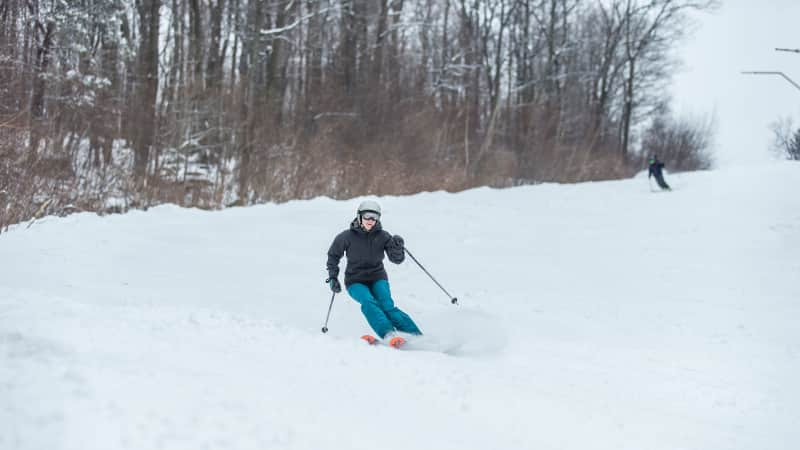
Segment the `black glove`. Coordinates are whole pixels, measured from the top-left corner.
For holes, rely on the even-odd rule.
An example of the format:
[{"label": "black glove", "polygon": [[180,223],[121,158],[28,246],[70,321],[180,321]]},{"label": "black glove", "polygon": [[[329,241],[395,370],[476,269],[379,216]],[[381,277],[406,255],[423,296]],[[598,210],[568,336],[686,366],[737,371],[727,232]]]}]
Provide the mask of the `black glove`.
[{"label": "black glove", "polygon": [[336,293],[340,293],[342,289],[340,284],[337,278],[331,277],[325,280],[325,281],[329,286],[332,292]]},{"label": "black glove", "polygon": [[393,242],[393,245],[397,248],[401,250],[404,250],[404,241],[402,237],[398,235],[394,235],[392,238]]},{"label": "black glove", "polygon": [[405,258],[404,239],[398,235],[393,235],[387,243],[386,250],[387,255],[392,263],[399,264],[403,262]]}]

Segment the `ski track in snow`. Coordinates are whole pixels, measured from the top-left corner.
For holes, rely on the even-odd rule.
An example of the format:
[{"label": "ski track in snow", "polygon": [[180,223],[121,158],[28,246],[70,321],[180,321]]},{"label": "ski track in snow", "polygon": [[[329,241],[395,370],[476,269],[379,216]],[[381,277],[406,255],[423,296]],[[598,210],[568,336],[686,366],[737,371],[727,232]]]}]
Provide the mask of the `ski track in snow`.
[{"label": "ski track in snow", "polygon": [[335,234],[346,227],[359,200],[335,201],[325,198],[212,212],[165,206],[106,217],[84,214],[42,220],[0,236],[0,449],[461,449],[794,449],[800,440],[800,344],[798,275],[800,270],[800,164],[783,162],[745,168],[666,176],[675,191],[653,196],[642,174],[631,180],[573,185],[541,185],[502,190],[483,188],[456,194],[434,193],[382,198],[385,229],[403,235],[410,250],[461,303],[456,307],[410,259],[398,266],[386,262],[395,300],[421,327],[425,336],[410,339],[407,351],[365,344],[357,337],[369,331],[356,303],[343,294],[335,296],[327,335],[320,332],[331,296],[323,282],[326,250]]}]

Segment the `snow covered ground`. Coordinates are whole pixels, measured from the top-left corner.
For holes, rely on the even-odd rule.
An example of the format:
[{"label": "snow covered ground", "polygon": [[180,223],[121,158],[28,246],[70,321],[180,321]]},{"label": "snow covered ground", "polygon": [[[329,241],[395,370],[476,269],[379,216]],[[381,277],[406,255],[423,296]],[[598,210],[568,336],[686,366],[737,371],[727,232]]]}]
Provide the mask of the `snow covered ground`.
[{"label": "snow covered ground", "polygon": [[800,439],[800,164],[783,162],[753,167],[668,176],[676,191],[652,194],[645,178],[574,185],[547,185],[382,198],[384,229],[404,236],[408,248],[462,304],[456,307],[412,261],[387,266],[396,302],[414,317],[427,336],[414,343],[419,351],[366,346],[357,337],[368,330],[356,304],[345,295],[336,296],[327,334],[320,333],[331,296],[324,283],[326,250],[335,234],[346,228],[359,201],[320,199],[209,212],[167,206],[106,217],[84,214],[43,220],[0,235],[0,449],[383,449],[671,449],[796,449]]}]

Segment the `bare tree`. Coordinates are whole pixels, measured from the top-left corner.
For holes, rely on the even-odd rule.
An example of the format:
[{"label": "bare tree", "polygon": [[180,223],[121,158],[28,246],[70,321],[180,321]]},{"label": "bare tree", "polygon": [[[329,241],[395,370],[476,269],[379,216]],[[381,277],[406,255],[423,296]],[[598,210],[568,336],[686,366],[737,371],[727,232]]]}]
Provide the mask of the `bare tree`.
[{"label": "bare tree", "polygon": [[[699,1],[693,0],[624,0],[626,1],[614,4],[614,10],[624,24],[623,29],[623,41],[625,72],[622,96],[623,105],[621,121],[621,153],[624,159],[628,157],[632,123],[634,119],[634,112],[643,90],[637,90],[637,86],[646,85],[651,79],[654,67],[667,61],[669,47],[682,37],[686,27],[686,13],[691,10],[705,10],[715,7],[716,2],[712,0]],[[663,80],[663,72],[656,70],[654,76]]]},{"label": "bare tree", "polygon": [[780,119],[770,125],[770,127],[773,132],[773,141],[771,145],[771,150],[780,157],[791,160],[800,160],[800,128],[795,129],[792,119],[788,117]]},{"label": "bare tree", "polygon": [[658,109],[655,117],[648,128],[644,133],[642,148],[649,156],[656,155],[673,171],[701,170],[710,168],[712,163],[712,156],[708,153],[710,136],[712,136],[713,120],[692,119],[687,117],[674,119],[670,113],[667,105],[662,104]]}]

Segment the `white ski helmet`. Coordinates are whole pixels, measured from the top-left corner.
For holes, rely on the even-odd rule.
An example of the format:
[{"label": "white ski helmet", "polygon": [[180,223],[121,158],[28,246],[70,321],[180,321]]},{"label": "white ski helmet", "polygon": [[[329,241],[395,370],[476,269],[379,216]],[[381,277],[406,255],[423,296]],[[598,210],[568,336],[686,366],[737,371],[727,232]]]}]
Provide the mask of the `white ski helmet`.
[{"label": "white ski helmet", "polygon": [[379,204],[375,201],[369,200],[361,202],[358,208],[357,212],[359,216],[363,215],[366,212],[373,212],[380,216],[381,214],[381,208]]}]

